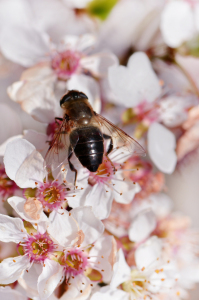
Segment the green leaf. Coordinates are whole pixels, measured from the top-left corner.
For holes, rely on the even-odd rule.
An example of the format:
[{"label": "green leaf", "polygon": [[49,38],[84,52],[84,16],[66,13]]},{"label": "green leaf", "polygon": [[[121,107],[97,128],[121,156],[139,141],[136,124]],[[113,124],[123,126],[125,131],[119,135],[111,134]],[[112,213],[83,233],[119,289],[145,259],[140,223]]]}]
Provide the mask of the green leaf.
[{"label": "green leaf", "polygon": [[113,8],[118,1],[119,0],[92,0],[92,1],[88,3],[86,11],[93,16],[97,17],[102,20],[104,20],[106,19]]}]

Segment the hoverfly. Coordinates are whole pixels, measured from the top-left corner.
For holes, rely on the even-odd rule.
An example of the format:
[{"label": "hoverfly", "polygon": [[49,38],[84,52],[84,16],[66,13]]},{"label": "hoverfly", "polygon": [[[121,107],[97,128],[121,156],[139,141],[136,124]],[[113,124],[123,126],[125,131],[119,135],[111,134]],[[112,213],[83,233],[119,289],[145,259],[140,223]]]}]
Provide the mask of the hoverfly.
[{"label": "hoverfly", "polygon": [[140,144],[127,134],[102,116],[98,114],[94,111],[89,103],[88,98],[84,93],[75,90],[71,90],[61,98],[60,105],[64,112],[63,118],[55,118],[62,122],[61,123],[57,133],[55,134],[45,157],[45,168],[48,169],[54,170],[61,166],[66,161],[71,171],[75,172],[75,181],[76,183],[77,171],[71,160],[73,153],[84,168],[86,168],[91,172],[96,172],[103,160],[104,155],[108,156],[113,151],[118,148],[121,149],[129,155],[145,155],[145,151]]}]

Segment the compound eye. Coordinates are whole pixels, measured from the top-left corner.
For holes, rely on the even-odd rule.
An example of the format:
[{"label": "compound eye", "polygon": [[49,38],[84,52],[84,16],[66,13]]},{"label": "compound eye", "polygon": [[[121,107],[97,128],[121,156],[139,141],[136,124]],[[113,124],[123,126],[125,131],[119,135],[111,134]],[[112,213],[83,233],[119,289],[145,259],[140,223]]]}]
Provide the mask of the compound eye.
[{"label": "compound eye", "polygon": [[68,94],[64,95],[60,101],[60,106],[63,106],[61,105],[68,101],[71,100],[71,94]]},{"label": "compound eye", "polygon": [[81,98],[88,99],[88,98],[84,93],[80,92],[79,95]]}]

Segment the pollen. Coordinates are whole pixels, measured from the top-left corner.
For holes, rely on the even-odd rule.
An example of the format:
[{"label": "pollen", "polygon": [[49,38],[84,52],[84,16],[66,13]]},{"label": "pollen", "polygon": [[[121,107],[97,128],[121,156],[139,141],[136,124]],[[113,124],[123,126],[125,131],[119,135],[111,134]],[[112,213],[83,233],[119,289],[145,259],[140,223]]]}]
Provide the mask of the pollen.
[{"label": "pollen", "polygon": [[67,50],[66,51],[57,53],[53,56],[51,67],[52,65],[52,69],[54,69],[59,79],[66,80],[79,69],[80,65],[79,63],[80,61],[81,56],[78,52]]},{"label": "pollen", "polygon": [[55,246],[56,246],[47,234],[48,233],[42,234],[38,233],[36,234],[30,235],[26,241],[25,240],[23,244],[21,244],[23,248],[25,254],[29,256],[31,262],[44,262],[45,259],[55,250]]},{"label": "pollen", "polygon": [[64,207],[64,204],[67,204],[66,197],[70,195],[71,192],[68,191],[64,184],[60,184],[56,181],[51,181],[53,182],[48,182],[40,184],[37,187],[36,197],[41,203],[45,209],[45,210],[49,212],[53,210],[54,209]]}]

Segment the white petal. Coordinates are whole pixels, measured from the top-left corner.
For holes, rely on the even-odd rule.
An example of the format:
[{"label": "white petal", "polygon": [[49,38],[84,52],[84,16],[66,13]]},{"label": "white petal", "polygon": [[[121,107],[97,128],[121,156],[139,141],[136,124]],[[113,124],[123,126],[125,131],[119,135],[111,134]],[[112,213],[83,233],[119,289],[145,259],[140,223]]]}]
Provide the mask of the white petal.
[{"label": "white petal", "polygon": [[[78,275],[73,279],[71,279],[69,283],[72,285],[69,285],[67,290],[60,299],[61,300],[73,300],[71,299],[78,300],[86,300],[90,299],[87,297],[90,295],[91,291],[90,281],[86,276]],[[83,285],[82,286],[82,281],[85,284]],[[82,293],[80,293],[80,290],[82,290]]]},{"label": "white petal", "polygon": [[161,23],[160,27],[162,32],[163,38],[167,45],[174,48],[179,46],[184,42],[192,38],[194,33],[194,17],[192,11],[191,5],[184,1],[172,1],[174,2],[170,2],[166,5],[162,14]]},{"label": "white petal", "polygon": [[[20,82],[15,83],[8,88],[8,93],[11,98],[15,101],[21,104],[22,109],[29,114],[36,120],[43,123],[49,123],[53,122],[55,117],[60,115],[61,109],[56,98],[54,94],[54,89],[52,85],[54,84],[54,76],[50,76],[47,82],[44,80],[24,80],[22,86]],[[41,68],[40,65],[36,68]]]},{"label": "white petal", "polygon": [[17,256],[19,257],[9,258],[8,258],[4,260],[0,263],[0,284],[7,284],[12,283],[18,279],[25,269],[29,267],[30,262],[28,257],[26,256]]},{"label": "white petal", "polygon": [[22,133],[22,124],[20,119],[17,113],[7,105],[3,103],[0,103],[0,144],[1,144],[11,137]]},{"label": "white petal", "polygon": [[127,67],[121,66],[113,66],[109,68],[108,74],[110,86],[118,99],[116,103],[126,107],[133,107],[140,103],[141,101],[146,100],[150,102],[154,101],[161,93],[161,89],[158,78],[153,70],[150,62],[148,58],[145,53],[141,52],[137,52],[130,57],[128,63]]},{"label": "white petal", "polygon": [[48,35],[36,29],[30,27],[26,25],[22,27],[15,26],[4,28],[2,32],[1,41],[1,50],[4,55],[9,59],[25,67],[28,67],[41,61],[46,59],[45,55],[48,54],[50,46],[50,40]]},{"label": "white petal", "polygon": [[53,292],[59,283],[62,278],[64,270],[64,268],[58,263],[52,260],[46,259],[45,261],[45,265],[41,274],[38,279],[38,291],[41,299],[47,299]]},{"label": "white petal", "polygon": [[95,80],[91,77],[82,74],[80,75],[73,75],[67,82],[67,88],[68,90],[72,90],[73,89],[78,90],[86,94],[88,98],[90,103],[95,111],[98,113],[99,113],[101,109],[101,105],[100,94],[99,86],[96,80]]},{"label": "white petal", "polygon": [[47,139],[48,139],[46,134],[41,133],[34,130],[24,130],[24,138],[32,144],[34,145],[37,150],[38,151],[43,154],[43,152],[46,153],[48,149],[49,146],[47,142],[46,143]]},{"label": "white petal", "polygon": [[[103,274],[103,282],[109,282],[111,278],[112,274],[112,263],[114,263],[115,257],[115,250],[117,251],[116,241],[115,241],[113,236],[102,236],[95,242],[94,247],[90,250],[89,255],[91,257],[90,261],[95,262],[97,266],[99,261],[100,263],[100,268],[104,270]],[[95,266],[92,267],[95,268]]]},{"label": "white petal", "polygon": [[36,151],[35,147],[30,143],[24,139],[19,139],[11,142],[7,145],[4,158],[4,162],[7,175],[16,182],[19,187],[23,188],[30,187],[35,188],[35,182],[38,181],[43,182],[44,175],[43,164],[43,158],[40,153]]},{"label": "white petal", "polygon": [[91,0],[64,0],[64,1],[69,7],[73,8],[77,8],[82,9],[86,7],[87,5]]},{"label": "white petal", "polygon": [[95,216],[92,210],[92,207],[80,207],[72,210],[71,213],[72,217],[75,219],[78,224],[79,230],[82,230],[85,236],[83,241],[82,246],[85,246],[94,242],[101,236],[104,230],[104,226],[102,222],[98,219]]},{"label": "white petal", "polygon": [[92,209],[95,216],[101,220],[105,219],[109,216],[111,209],[112,203],[114,196],[114,195],[110,188],[109,188],[102,183],[98,183],[91,187],[87,190],[90,190],[86,196],[85,195],[86,201],[85,199],[84,205],[88,206],[92,206]]},{"label": "white petal", "polygon": [[116,288],[117,287],[122,283],[130,279],[130,276],[131,270],[127,263],[126,262],[122,249],[121,248],[118,252],[118,256],[117,261],[114,265],[113,270],[113,276],[110,285],[112,288]]},{"label": "white petal", "polygon": [[174,134],[163,126],[163,125],[157,123],[153,123],[150,127],[148,131],[148,150],[150,157],[155,164],[162,172],[170,174],[174,171],[177,162],[177,158],[175,150],[176,144],[176,142]]},{"label": "white petal", "polygon": [[39,297],[37,285],[38,281],[38,277],[39,277],[42,271],[43,266],[41,264],[33,263],[31,267],[28,270],[28,272],[24,272],[20,277],[18,280],[19,283],[23,288],[26,292],[28,297],[32,298],[35,297]]},{"label": "white petal", "polygon": [[27,300],[27,297],[23,295],[19,292],[7,286],[8,287],[0,287],[0,298],[3,300]]},{"label": "white petal", "polygon": [[48,233],[56,240],[57,240],[59,244],[65,247],[69,246],[73,240],[77,237],[78,233],[78,229],[77,225],[75,221],[71,215],[69,215],[69,212],[65,210],[61,210],[57,211],[54,211],[51,213],[49,218],[50,222],[48,229]]},{"label": "white petal", "polygon": [[154,229],[155,229],[156,225],[156,217],[153,211],[149,209],[139,213],[134,219],[130,226],[129,231],[129,238],[130,240],[135,242],[139,242],[147,238]]},{"label": "white petal", "polygon": [[114,54],[107,52],[102,52],[94,55],[88,56],[85,57],[81,59],[81,66],[85,69],[91,72],[94,76],[101,77],[107,76],[108,68],[114,65],[116,65],[118,64],[118,60],[116,56]]},{"label": "white petal", "polygon": [[179,126],[184,122],[185,122],[188,116],[187,109],[187,108],[191,107],[192,101],[183,97],[173,96],[169,96],[171,97],[164,98],[160,103],[160,120],[168,127],[175,127]]},{"label": "white petal", "polygon": [[2,144],[0,146],[0,156],[4,156],[5,155],[5,151],[6,151],[7,144],[16,139],[23,138],[23,135],[16,135],[18,136],[14,136],[8,139]]},{"label": "white petal", "polygon": [[114,188],[118,191],[116,193],[114,190],[114,200],[119,203],[126,204],[130,203],[133,200],[136,193],[140,192],[141,188],[140,188],[139,184],[131,182],[132,181],[122,181],[123,178],[117,174],[117,178],[121,180],[121,181],[117,182],[119,181],[113,179],[111,183],[115,184]]},{"label": "white petal", "polygon": [[154,263],[154,264],[157,263],[157,259],[160,259],[161,255],[162,246],[162,242],[158,237],[154,236],[153,236],[144,243],[139,246],[136,250],[135,253],[135,258],[136,266],[141,270],[142,268],[146,268],[150,266]]},{"label": "white petal", "polygon": [[0,240],[4,242],[13,242],[18,243],[23,240],[24,236],[25,238],[27,237],[27,233],[25,228],[24,227],[22,220],[18,218],[15,218],[4,215],[0,215]]},{"label": "white petal", "polygon": [[125,291],[110,287],[111,286],[104,286],[106,287],[102,287],[99,291],[96,292],[92,295],[90,300],[103,300],[101,299],[110,300],[128,300],[129,298],[129,294],[126,292]]},{"label": "white petal", "polygon": [[23,198],[16,196],[12,196],[14,197],[11,197],[7,200],[8,202],[21,218],[31,223],[37,223],[45,221],[49,221],[48,220],[47,216],[43,213],[42,204],[41,206],[41,210],[42,211],[38,212],[39,216],[39,219],[33,219],[28,215],[24,209],[24,205],[26,202],[27,201]]}]

